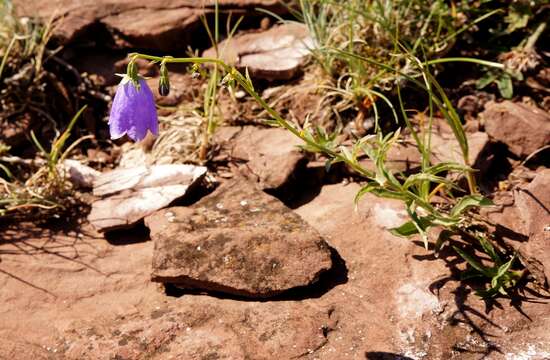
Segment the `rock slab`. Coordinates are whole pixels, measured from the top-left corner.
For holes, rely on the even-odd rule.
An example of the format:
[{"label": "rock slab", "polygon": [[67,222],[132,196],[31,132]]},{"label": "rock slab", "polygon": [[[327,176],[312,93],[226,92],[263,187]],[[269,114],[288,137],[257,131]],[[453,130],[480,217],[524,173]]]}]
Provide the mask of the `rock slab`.
[{"label": "rock slab", "polygon": [[93,194],[101,198],[93,203],[88,219],[95,228],[102,232],[132,226],[145,217],[166,206],[184,195],[191,186],[206,174],[206,167],[177,164],[171,165],[140,166],[129,168],[120,168],[98,176],[94,183]]},{"label": "rock slab", "polygon": [[279,128],[260,128],[252,126],[246,126],[242,128],[234,127],[227,127],[219,129],[214,141],[221,144],[222,151],[235,161],[246,161],[246,166],[242,169],[243,174],[257,181],[262,189],[279,189],[290,181],[298,168],[307,161],[306,154],[297,147],[303,144],[301,140],[286,130]]},{"label": "rock slab", "polygon": [[179,287],[222,292],[242,296],[262,298],[273,296],[290,289],[315,283],[321,273],[331,268],[332,264],[329,247],[317,232],[296,214],[276,199],[255,188],[253,184],[241,179],[235,179],[220,186],[215,192],[189,207],[173,207],[162,210],[144,219],[150,229],[154,245],[152,281],[175,284]]},{"label": "rock slab", "polygon": [[[328,341],[324,333],[330,329],[334,322],[329,316],[327,310],[296,302],[232,302],[202,296],[187,298],[181,298],[169,305],[163,304],[152,310],[116,319],[101,327],[85,322],[80,322],[73,332],[67,334],[64,340],[68,346],[61,342],[59,348],[66,349],[63,353],[65,359],[202,359],[296,359],[325,345]],[[95,335],[90,338],[90,327]]]},{"label": "rock slab", "polygon": [[500,103],[490,102],[486,105],[485,109],[481,116],[485,123],[485,130],[491,139],[504,143],[513,154],[519,157],[524,157],[529,155],[546,145],[550,144],[550,114],[540,108],[510,101],[505,101]]},{"label": "rock slab", "polygon": [[[218,46],[220,58],[227,62],[241,69],[247,69],[252,77],[269,80],[289,80],[297,75],[306,61],[313,44],[313,41],[304,25],[295,23],[289,23],[276,26],[266,31],[241,34],[222,42]],[[216,57],[216,51],[212,48],[205,51],[203,57]]]},{"label": "rock slab", "polygon": [[544,169],[537,174],[531,183],[519,187],[513,191],[498,193],[494,200],[497,207],[493,210],[485,210],[481,212],[492,222],[496,224],[495,235],[505,243],[517,251],[521,261],[541,286],[549,288],[550,282],[550,193],[547,188],[550,183],[550,169]]}]

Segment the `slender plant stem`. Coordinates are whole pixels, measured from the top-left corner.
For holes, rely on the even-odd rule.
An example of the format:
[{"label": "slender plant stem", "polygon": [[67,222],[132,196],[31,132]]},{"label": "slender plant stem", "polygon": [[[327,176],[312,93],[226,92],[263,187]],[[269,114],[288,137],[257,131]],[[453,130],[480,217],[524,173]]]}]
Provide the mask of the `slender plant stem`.
[{"label": "slender plant stem", "polygon": [[461,57],[451,57],[447,58],[443,58],[435,59],[424,62],[425,65],[431,65],[440,63],[455,62],[468,62],[500,69],[504,69],[504,64],[499,63],[490,61],[473,58]]},{"label": "slender plant stem", "polygon": [[304,134],[279,115],[277,111],[272,108],[254,89],[249,80],[245,77],[233,67],[218,59],[212,58],[202,58],[196,57],[184,58],[162,57],[137,53],[133,53],[129,55],[134,60],[139,58],[157,62],[163,61],[167,63],[189,63],[200,64],[211,63],[217,65],[227,73],[251,96],[255,99],[276,122],[276,123],[304,141],[308,145],[328,155],[338,161],[344,161],[356,172],[365,177],[372,179],[375,174],[363,168],[355,162],[349,161],[338,153],[312,141],[303,135]]},{"label": "slender plant stem", "polygon": [[[176,63],[189,63],[200,64],[211,63],[220,67],[263,107],[266,112],[274,119],[276,123],[304,141],[308,145],[317,150],[324,153],[336,161],[344,162],[360,175],[371,180],[375,179],[376,175],[371,171],[364,168],[357,163],[335,151],[313,141],[309,138],[305,136],[303,132],[295,127],[286,120],[263,99],[255,90],[249,78],[244,76],[233,67],[218,59],[212,58],[184,58],[162,57],[134,53],[129,55],[134,61],[139,58],[157,62]],[[405,193],[408,198],[419,206],[432,213],[438,213],[433,206],[412,192],[408,190]],[[404,190],[391,184],[388,184],[394,192]]]}]

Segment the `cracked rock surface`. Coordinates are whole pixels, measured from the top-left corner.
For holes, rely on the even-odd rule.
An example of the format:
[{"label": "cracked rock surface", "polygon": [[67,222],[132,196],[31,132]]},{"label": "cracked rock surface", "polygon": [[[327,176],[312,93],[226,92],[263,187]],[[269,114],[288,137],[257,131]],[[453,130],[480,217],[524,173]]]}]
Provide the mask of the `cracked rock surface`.
[{"label": "cracked rock surface", "polygon": [[152,281],[175,284],[179,287],[220,292],[251,297],[270,297],[290,289],[309,285],[317,281],[320,274],[331,268],[332,262],[328,246],[318,233],[296,214],[276,199],[255,188],[253,184],[241,179],[235,179],[220,186],[215,192],[189,207],[172,207],[156,213],[146,219],[154,244]]}]

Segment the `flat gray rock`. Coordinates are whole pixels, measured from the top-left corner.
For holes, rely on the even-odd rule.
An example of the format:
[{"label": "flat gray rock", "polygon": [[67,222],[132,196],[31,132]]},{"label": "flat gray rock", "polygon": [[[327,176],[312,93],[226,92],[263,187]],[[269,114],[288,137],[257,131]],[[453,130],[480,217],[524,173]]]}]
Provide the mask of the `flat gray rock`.
[{"label": "flat gray rock", "polygon": [[329,247],[317,232],[300,217],[276,199],[255,188],[253,184],[241,179],[236,179],[222,185],[213,193],[190,207],[175,207],[164,209],[145,219],[146,225],[150,228],[154,246],[152,280],[158,282],[171,283],[183,288],[217,291],[244,296],[261,298],[273,296],[290,289],[315,283],[321,273],[331,268],[332,264]]},{"label": "flat gray rock", "polygon": [[117,169],[98,176],[94,182],[93,194],[102,198],[93,203],[88,219],[93,226],[100,231],[107,231],[132,226],[143,218],[168,205],[185,194],[190,186],[202,177],[206,172],[206,168],[200,166],[176,164],[178,165],[159,165]]}]

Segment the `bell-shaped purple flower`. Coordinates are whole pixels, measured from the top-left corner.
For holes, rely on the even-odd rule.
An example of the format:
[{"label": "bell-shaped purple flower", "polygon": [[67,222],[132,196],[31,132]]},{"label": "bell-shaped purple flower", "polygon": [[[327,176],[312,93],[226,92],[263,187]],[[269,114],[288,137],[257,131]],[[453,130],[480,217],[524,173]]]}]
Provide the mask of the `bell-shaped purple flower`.
[{"label": "bell-shaped purple flower", "polygon": [[139,141],[145,138],[148,129],[153,135],[158,135],[158,118],[153,95],[145,80],[140,78],[137,83],[127,77],[124,77],[117,89],[112,106],[109,119],[110,134],[112,139],[116,139],[120,138],[126,134],[135,141]]}]

